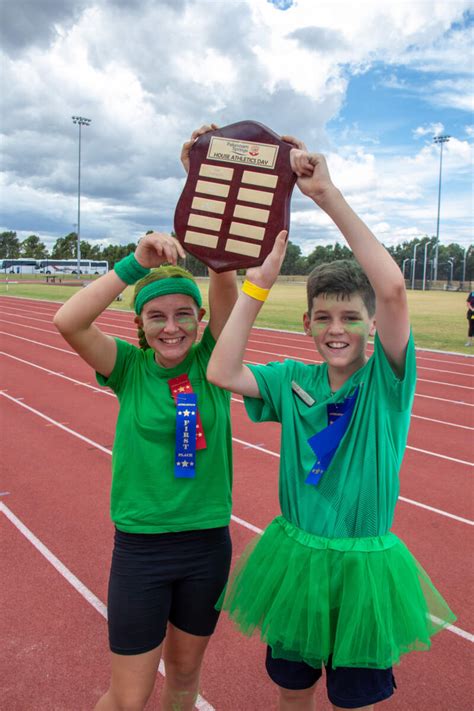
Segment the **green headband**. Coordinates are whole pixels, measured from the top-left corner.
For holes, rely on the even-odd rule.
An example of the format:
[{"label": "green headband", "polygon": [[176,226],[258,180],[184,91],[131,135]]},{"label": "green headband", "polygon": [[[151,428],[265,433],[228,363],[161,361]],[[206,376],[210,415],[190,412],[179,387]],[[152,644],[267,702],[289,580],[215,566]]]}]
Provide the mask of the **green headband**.
[{"label": "green headband", "polygon": [[202,305],[202,298],[197,284],[189,278],[177,277],[169,277],[162,279],[158,279],[149,283],[139,291],[136,297],[134,307],[136,315],[140,315],[145,304],[149,301],[160,296],[177,293],[191,296],[200,309]]}]

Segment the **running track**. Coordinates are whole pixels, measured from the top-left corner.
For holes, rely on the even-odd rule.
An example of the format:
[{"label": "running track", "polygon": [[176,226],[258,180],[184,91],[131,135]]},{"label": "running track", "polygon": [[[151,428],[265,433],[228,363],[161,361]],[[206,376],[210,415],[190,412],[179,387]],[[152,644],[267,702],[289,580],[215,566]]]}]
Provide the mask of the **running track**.
[{"label": "running track", "polygon": [[[71,350],[53,328],[52,317],[58,304],[0,296],[2,443],[2,477],[0,481],[1,599],[2,647],[1,651],[0,708],[9,711],[89,711],[107,686],[109,672],[105,603],[113,530],[108,514],[111,451],[117,407],[114,395],[96,387],[94,374]],[[472,499],[473,359],[457,355],[418,351],[418,383],[408,447],[401,474],[401,495],[393,530],[402,537],[429,573],[458,616],[457,625],[435,636],[431,652],[409,654],[395,670],[399,689],[393,698],[383,704],[385,711],[468,711],[473,710],[472,667]],[[231,526],[235,556],[239,556],[250,539],[278,513],[277,487],[279,427],[273,424],[253,425],[246,416],[240,397],[232,398],[235,467],[234,514]],[[259,640],[243,638],[223,616],[206,656],[197,708],[207,711],[268,711],[275,708],[275,693],[263,670],[264,646]],[[294,357],[311,363],[315,356],[310,340],[301,335],[254,329],[246,356],[250,363]],[[99,319],[103,331],[136,342],[131,313],[110,310]],[[330,709],[322,682],[317,693],[317,709],[323,711]],[[158,674],[156,691],[147,708],[156,709],[163,675]]]}]

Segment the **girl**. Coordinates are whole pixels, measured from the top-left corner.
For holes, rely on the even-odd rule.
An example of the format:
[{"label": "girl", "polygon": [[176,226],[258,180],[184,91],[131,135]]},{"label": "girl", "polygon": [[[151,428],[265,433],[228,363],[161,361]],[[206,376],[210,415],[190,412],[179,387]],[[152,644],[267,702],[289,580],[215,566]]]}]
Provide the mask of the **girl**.
[{"label": "girl", "polygon": [[[203,656],[219,614],[213,609],[227,578],[232,553],[228,527],[231,509],[232,462],[230,419],[230,393],[210,384],[206,378],[206,367],[217,338],[237,298],[236,273],[210,274],[209,298],[210,310],[209,322],[199,343],[195,344],[199,323],[205,314],[198,286],[190,273],[176,265],[178,257],[185,257],[181,245],[171,236],[154,232],[141,239],[135,252],[117,264],[113,270],[79,292],[60,308],[53,321],[67,342],[96,371],[99,383],[114,390],[120,403],[112,461],[111,516],[116,528],[108,595],[108,619],[112,666],[111,686],[95,707],[97,711],[144,709],[153,689],[158,665],[163,654],[166,672],[161,704],[165,711],[193,709],[198,692],[199,676]],[[94,322],[127,286],[135,282],[134,303],[140,348],[103,333]],[[183,148],[184,166],[191,143],[206,127],[201,128]]]}]

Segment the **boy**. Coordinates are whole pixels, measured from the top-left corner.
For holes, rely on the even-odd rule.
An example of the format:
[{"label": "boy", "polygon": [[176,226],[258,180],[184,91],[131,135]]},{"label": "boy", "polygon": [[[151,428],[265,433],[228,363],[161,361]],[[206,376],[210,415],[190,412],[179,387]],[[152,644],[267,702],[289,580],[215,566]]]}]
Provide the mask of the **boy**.
[{"label": "boy", "polygon": [[[280,689],[280,711],[313,709],[314,686],[321,675],[321,665],[326,665],[328,694],[334,708],[365,708],[394,694],[392,667],[406,651],[429,648],[431,636],[455,618],[418,563],[390,529],[399,489],[398,477],[407,438],[416,377],[415,354],[403,277],[397,265],[332,183],[323,155],[306,153],[303,144],[293,139],[292,163],[301,190],[329,215],[346,239],[358,262],[337,262],[317,267],[308,278],[308,309],[303,318],[305,333],[312,338],[325,363],[318,366],[291,361],[244,367],[243,358],[250,329],[279,272],[284,257],[286,233],[279,233],[273,251],[261,266],[247,271],[247,281],[215,348],[208,367],[209,381],[244,396],[247,412],[253,421],[281,421],[280,503],[282,511],[248,553],[244,554],[221,605],[245,633],[251,634],[257,626],[267,644],[267,672]],[[375,333],[375,299],[377,311],[377,331],[372,358],[366,356],[367,338]]]}]

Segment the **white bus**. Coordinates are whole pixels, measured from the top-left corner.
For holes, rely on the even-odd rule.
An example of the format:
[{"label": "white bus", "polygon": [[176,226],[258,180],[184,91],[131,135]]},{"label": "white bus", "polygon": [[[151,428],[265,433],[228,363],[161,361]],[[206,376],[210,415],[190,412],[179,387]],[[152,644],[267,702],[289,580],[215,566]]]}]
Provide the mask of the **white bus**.
[{"label": "white bus", "polygon": [[[65,260],[63,259],[48,259],[37,260],[37,268],[41,274],[77,274],[77,259],[71,259]],[[108,261],[102,260],[90,260],[80,259],[80,274],[95,275],[102,275],[107,273],[109,269]]]},{"label": "white bus", "polygon": [[30,258],[13,258],[9,259],[0,259],[0,271],[6,274],[33,274],[37,273],[38,268],[36,259]]}]

